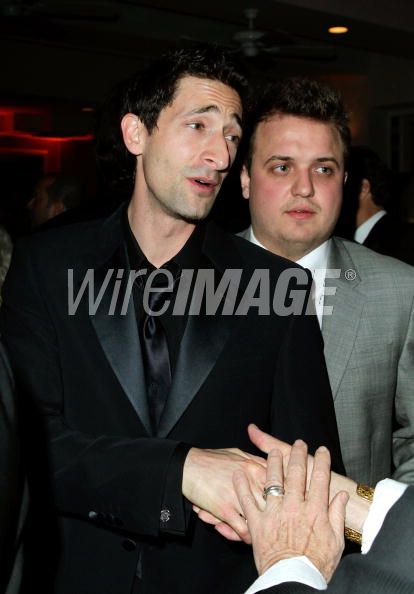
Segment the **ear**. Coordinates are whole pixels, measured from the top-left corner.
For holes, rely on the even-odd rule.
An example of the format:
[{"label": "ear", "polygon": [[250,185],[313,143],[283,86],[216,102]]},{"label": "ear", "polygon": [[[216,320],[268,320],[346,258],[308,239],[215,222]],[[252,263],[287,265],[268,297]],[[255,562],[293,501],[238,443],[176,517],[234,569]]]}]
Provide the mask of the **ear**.
[{"label": "ear", "polygon": [[66,208],[64,204],[61,200],[56,200],[58,201],[53,202],[50,207],[50,212],[52,217],[56,216],[66,211]]},{"label": "ear", "polygon": [[241,186],[242,190],[242,194],[245,199],[249,199],[250,197],[250,177],[246,166],[244,164],[240,175]]},{"label": "ear", "polygon": [[144,143],[147,133],[145,126],[137,115],[128,113],[121,119],[121,127],[124,143],[129,152],[136,156],[142,154]]},{"label": "ear", "polygon": [[363,197],[369,197],[371,193],[371,187],[370,183],[368,179],[364,178],[361,183],[360,196]]}]

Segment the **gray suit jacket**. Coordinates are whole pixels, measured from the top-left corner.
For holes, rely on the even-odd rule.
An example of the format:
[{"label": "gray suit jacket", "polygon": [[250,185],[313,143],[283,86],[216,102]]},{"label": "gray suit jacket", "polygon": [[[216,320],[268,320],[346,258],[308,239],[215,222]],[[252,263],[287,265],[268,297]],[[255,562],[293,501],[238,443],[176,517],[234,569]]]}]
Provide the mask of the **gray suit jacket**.
[{"label": "gray suit jacket", "polygon": [[[333,305],[333,315],[323,317],[322,332],[325,344],[325,355],[334,401],[344,463],[347,473],[357,481],[374,485],[381,479],[391,475],[402,482],[414,483],[414,268],[397,260],[376,253],[358,244],[334,236],[328,268],[341,269],[340,279],[326,279],[326,285],[336,287],[335,296],[325,296],[324,306]],[[247,230],[240,235],[248,238]]]}]

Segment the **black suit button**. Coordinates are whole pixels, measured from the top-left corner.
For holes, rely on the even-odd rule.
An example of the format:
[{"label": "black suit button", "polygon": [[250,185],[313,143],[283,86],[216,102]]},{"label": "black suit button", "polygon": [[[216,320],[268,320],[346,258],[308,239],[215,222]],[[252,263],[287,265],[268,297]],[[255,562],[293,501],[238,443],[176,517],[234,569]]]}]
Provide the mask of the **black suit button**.
[{"label": "black suit button", "polygon": [[132,551],[136,549],[136,544],[137,544],[134,540],[130,539],[125,539],[122,544],[123,548],[127,551]]},{"label": "black suit button", "polygon": [[98,518],[98,513],[94,511],[90,511],[88,514],[89,519],[92,520],[97,520]]}]

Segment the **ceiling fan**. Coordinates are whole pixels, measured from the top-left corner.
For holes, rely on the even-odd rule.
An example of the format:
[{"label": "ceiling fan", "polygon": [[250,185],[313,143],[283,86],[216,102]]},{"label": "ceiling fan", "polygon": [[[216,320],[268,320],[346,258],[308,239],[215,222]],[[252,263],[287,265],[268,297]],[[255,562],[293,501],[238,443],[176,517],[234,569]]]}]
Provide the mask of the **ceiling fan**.
[{"label": "ceiling fan", "polygon": [[233,35],[233,41],[237,43],[238,47],[235,51],[241,53],[244,57],[251,58],[266,54],[281,58],[321,60],[332,60],[336,58],[333,48],[325,45],[309,44],[302,44],[299,38],[279,29],[271,31],[266,31],[255,28],[255,20],[259,11],[255,8],[248,8],[243,11],[248,24],[246,29],[238,31]]}]

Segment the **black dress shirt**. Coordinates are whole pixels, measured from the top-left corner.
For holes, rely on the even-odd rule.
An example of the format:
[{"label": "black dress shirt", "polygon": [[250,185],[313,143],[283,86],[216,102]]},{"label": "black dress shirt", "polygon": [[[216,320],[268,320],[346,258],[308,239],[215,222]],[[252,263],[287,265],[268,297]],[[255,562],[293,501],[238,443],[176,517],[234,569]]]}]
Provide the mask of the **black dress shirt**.
[{"label": "black dress shirt", "polygon": [[[170,462],[168,469],[162,508],[160,512],[160,531],[175,534],[185,534],[192,506],[182,497],[177,497],[177,493],[182,493],[182,476],[185,459],[192,446],[181,442],[175,450]],[[124,233],[130,270],[135,272],[147,270],[145,274],[137,277],[133,289],[134,306],[137,324],[137,331],[142,340],[142,328],[146,313],[144,307],[143,302],[145,283],[151,273],[156,269],[147,259],[141,249],[130,227],[126,210],[125,208],[123,220]],[[182,249],[172,259],[161,266],[158,270],[168,269],[174,271],[173,278],[178,278],[183,270],[187,269],[196,271],[203,267],[212,266],[202,253],[202,248],[205,232],[205,224],[200,222]],[[171,368],[173,378],[180,347],[188,318],[186,306],[184,315],[173,315],[174,304],[177,293],[178,282],[175,282],[172,291],[168,293],[170,303],[166,311],[158,317],[166,334]],[[156,278],[152,285],[156,287]]]}]

